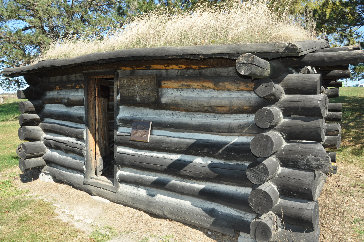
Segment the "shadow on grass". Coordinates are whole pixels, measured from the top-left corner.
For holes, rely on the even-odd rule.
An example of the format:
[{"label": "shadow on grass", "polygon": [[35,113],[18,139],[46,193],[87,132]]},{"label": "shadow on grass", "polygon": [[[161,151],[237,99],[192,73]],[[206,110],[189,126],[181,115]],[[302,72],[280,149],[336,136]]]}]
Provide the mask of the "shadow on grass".
[{"label": "shadow on grass", "polygon": [[343,103],[343,117],[341,125],[342,127],[342,135],[343,147],[340,149],[346,149],[344,148],[352,147],[352,148],[350,153],[356,156],[361,156],[364,154],[363,149],[364,151],[364,119],[363,115],[364,111],[364,97],[350,96],[341,96],[331,101],[333,102],[338,103]]},{"label": "shadow on grass", "polygon": [[19,115],[19,106],[18,102],[13,102],[11,103],[5,103],[0,105],[0,122],[7,121],[16,120]]}]

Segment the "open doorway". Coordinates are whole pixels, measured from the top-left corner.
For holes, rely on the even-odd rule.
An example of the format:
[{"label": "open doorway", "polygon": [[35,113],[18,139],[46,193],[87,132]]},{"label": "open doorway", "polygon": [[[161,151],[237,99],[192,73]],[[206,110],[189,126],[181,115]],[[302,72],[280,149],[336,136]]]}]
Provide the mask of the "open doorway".
[{"label": "open doorway", "polygon": [[86,167],[86,177],[98,177],[103,176],[109,178],[113,178],[113,170],[114,166],[113,161],[113,132],[114,116],[113,97],[114,99],[113,90],[114,78],[90,78],[87,80],[86,91],[86,102],[87,136],[87,149],[88,157]]}]

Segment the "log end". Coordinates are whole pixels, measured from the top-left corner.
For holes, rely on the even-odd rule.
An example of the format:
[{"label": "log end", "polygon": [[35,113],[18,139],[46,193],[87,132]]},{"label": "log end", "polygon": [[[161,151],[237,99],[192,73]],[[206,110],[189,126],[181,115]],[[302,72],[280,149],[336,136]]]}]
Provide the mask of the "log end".
[{"label": "log end", "polygon": [[281,121],[283,117],[282,113],[279,108],[275,107],[264,107],[256,112],[255,117],[255,122],[258,127],[266,129],[266,128],[270,128],[275,126]]},{"label": "log end", "polygon": [[284,140],[280,133],[272,131],[269,132],[260,134],[259,134],[254,137],[251,142],[250,145],[251,152],[256,156],[259,157],[268,157],[275,153],[276,152],[283,146],[284,142]]},{"label": "log end", "polygon": [[254,189],[253,189],[249,196],[248,200],[249,202],[250,207],[256,212],[260,214],[263,214],[268,212],[271,211],[274,206],[278,203],[279,199],[279,193],[276,187],[269,182],[267,182]]},{"label": "log end", "polygon": [[247,178],[254,184],[262,184],[274,177],[277,173],[280,167],[279,163],[275,158],[271,157],[260,163],[256,164],[251,167],[248,167],[247,172],[246,170]]},{"label": "log end", "polygon": [[270,212],[268,212],[260,217],[253,220],[250,225],[250,234],[251,238],[257,241],[269,241],[273,238],[275,233],[279,230],[280,224],[280,220],[274,213]]},{"label": "log end", "polygon": [[239,57],[236,61],[236,69],[238,73],[244,76],[249,76],[255,78],[264,78],[269,76],[270,74],[270,64],[269,62],[254,55],[250,53],[247,53],[240,56]]}]

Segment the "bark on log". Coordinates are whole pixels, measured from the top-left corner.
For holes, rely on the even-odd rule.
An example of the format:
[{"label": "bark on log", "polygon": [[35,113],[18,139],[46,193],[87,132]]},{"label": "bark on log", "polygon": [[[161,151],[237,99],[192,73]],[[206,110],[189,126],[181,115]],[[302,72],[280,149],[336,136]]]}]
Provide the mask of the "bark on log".
[{"label": "bark on log", "polygon": [[328,152],[328,154],[330,158],[332,163],[336,163],[336,152]]},{"label": "bark on log", "polygon": [[39,141],[41,140],[44,133],[43,133],[42,129],[38,126],[23,126],[18,129],[18,135],[20,140],[35,141]]},{"label": "bark on log", "polygon": [[264,214],[258,218],[255,219],[251,222],[250,227],[250,235],[253,240],[258,241],[271,241],[272,238],[274,238],[275,234],[279,231],[281,224],[280,220],[277,215],[276,216],[273,212],[269,212],[265,214]]},{"label": "bark on log", "polygon": [[327,113],[328,99],[326,95],[288,95],[274,105],[280,108],[284,116],[298,115],[302,116],[321,117],[325,117]]},{"label": "bark on log", "polygon": [[181,154],[212,157],[214,158],[227,160],[250,161],[254,161],[257,159],[250,153],[250,144],[252,137],[246,136],[224,136],[208,134],[172,132],[152,129],[149,141],[149,143],[130,141],[131,128],[120,128],[116,135],[115,140],[116,145],[124,146],[144,150],[151,150]]},{"label": "bark on log", "polygon": [[277,152],[283,145],[284,144],[284,140],[282,136],[277,132],[273,131],[270,131],[270,132],[259,134],[254,137],[251,142],[250,145],[251,152],[256,156],[259,157],[268,157],[273,154]]},{"label": "bark on log", "polygon": [[326,121],[335,121],[340,122],[342,119],[342,112],[328,112],[325,118]]},{"label": "bark on log", "polygon": [[207,182],[203,182],[171,176],[165,174],[152,172],[143,171],[127,168],[121,168],[117,173],[118,182],[132,184],[140,186],[153,187],[185,195],[193,196],[223,204],[229,204],[242,209],[246,210],[245,205],[248,206],[248,199],[251,189],[252,188],[234,186],[221,184]]},{"label": "bark on log", "polygon": [[341,134],[341,125],[337,123],[326,123],[325,126],[326,126],[325,133],[326,136],[336,136],[340,134]]},{"label": "bark on log", "polygon": [[280,132],[284,136],[285,140],[302,140],[315,141],[322,142],[325,138],[325,131],[324,133],[325,124],[323,119],[312,118],[308,117],[301,118],[295,118],[283,119],[281,123],[273,129]]},{"label": "bark on log", "polygon": [[323,74],[323,79],[326,80],[337,80],[343,78],[350,78],[351,76],[350,70],[333,70],[325,74]]},{"label": "bark on log", "polygon": [[42,122],[40,125],[40,126],[45,132],[49,132],[66,136],[67,137],[71,137],[79,139],[84,140],[84,130],[86,129],[77,128],[64,125],[60,125],[55,123],[50,123]]},{"label": "bark on log", "polygon": [[84,162],[84,158],[79,156],[67,154],[66,153],[54,150],[46,150],[48,151],[44,154],[43,158],[47,163],[51,163],[59,165],[63,167],[70,168],[70,169],[79,171],[84,172],[85,167]]},{"label": "bark on log", "polygon": [[38,157],[36,158],[24,159],[20,159],[19,162],[19,166],[20,170],[24,173],[25,171],[33,168],[42,167],[46,165],[46,164],[42,157]]},{"label": "bark on log", "polygon": [[41,121],[39,116],[36,114],[21,114],[19,117],[19,125],[22,126],[38,126],[40,122]]},{"label": "bark on log", "polygon": [[288,74],[280,83],[281,86],[284,90],[285,94],[289,94],[290,95],[294,94],[307,95],[315,95],[320,94],[321,88],[321,75],[319,74]]},{"label": "bark on log", "polygon": [[246,170],[247,177],[252,183],[257,184],[262,184],[266,182],[276,176],[280,168],[279,161],[272,157],[269,157],[262,162],[260,163],[252,163],[252,164],[248,166],[247,171]]},{"label": "bark on log", "polygon": [[139,150],[123,147],[117,147],[115,157],[116,163],[123,166],[136,167],[144,169],[184,176],[192,177],[198,179],[210,179],[231,182],[241,184],[251,184],[246,177],[246,169],[248,165],[247,163],[235,163],[211,158],[186,155],[182,155],[160,152],[154,152],[146,150]]},{"label": "bark on log", "polygon": [[46,151],[46,148],[42,142],[38,141],[36,142],[26,142],[19,145],[17,149],[17,155],[22,159],[27,159],[32,158],[39,157],[44,155]]},{"label": "bark on log", "polygon": [[261,78],[268,77],[270,74],[270,64],[269,62],[254,55],[250,53],[246,53],[238,57],[236,61],[236,68],[238,72],[239,73],[244,76],[250,76],[254,78]]},{"label": "bark on log", "polygon": [[40,100],[33,100],[31,101],[24,101],[19,103],[19,109],[20,113],[39,113],[43,107],[43,102]]},{"label": "bark on log", "polygon": [[279,193],[277,189],[274,185],[269,182],[267,182],[252,190],[248,198],[249,204],[254,211],[259,214],[263,214],[268,212],[272,210],[272,208],[276,206],[278,204],[279,200]]},{"label": "bark on log", "polygon": [[44,135],[44,144],[47,148],[54,149],[62,151],[66,153],[71,153],[76,154],[80,156],[84,156],[85,144],[82,142],[75,141],[70,138],[53,137],[53,136],[46,135],[45,137]]},{"label": "bark on log", "polygon": [[297,169],[308,170],[319,170],[325,173],[329,172],[331,164],[330,159],[326,152],[324,148],[320,143],[312,142],[306,142],[302,143],[298,142],[293,142],[287,144],[281,149],[276,153],[276,157],[280,162],[282,167],[288,167]]},{"label": "bark on log", "polygon": [[276,107],[264,107],[256,112],[254,120],[256,125],[261,128],[265,129],[273,127],[279,124],[281,121],[283,117],[282,113],[280,109]]},{"label": "bark on log", "polygon": [[329,97],[327,98],[334,98],[339,97],[339,88],[329,88],[325,90],[325,94]]},{"label": "bark on log", "polygon": [[279,174],[270,181],[275,184],[280,194],[284,196],[303,199],[316,201],[320,195],[322,189],[326,178],[326,175],[319,171],[304,171],[300,170],[281,167]]},{"label": "bark on log", "polygon": [[326,148],[332,148],[336,149],[340,148],[341,142],[341,135],[339,134],[340,135],[332,136],[327,136],[325,137],[325,141],[323,142],[323,146]]},{"label": "bark on log", "polygon": [[329,103],[328,106],[328,111],[331,112],[342,112],[342,103]]},{"label": "bark on log", "polygon": [[254,91],[259,97],[274,101],[278,101],[282,96],[284,92],[281,86],[272,82],[273,81],[267,80],[259,80],[255,81]]}]

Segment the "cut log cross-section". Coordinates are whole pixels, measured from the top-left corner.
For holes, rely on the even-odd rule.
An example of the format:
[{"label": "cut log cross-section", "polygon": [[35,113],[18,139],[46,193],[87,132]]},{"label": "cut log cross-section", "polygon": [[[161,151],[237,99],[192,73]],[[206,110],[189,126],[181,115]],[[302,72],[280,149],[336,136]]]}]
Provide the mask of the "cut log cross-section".
[{"label": "cut log cross-section", "polygon": [[269,212],[253,220],[250,225],[250,234],[251,238],[257,241],[271,241],[271,240],[275,235],[279,229],[281,225],[280,219],[273,212]]},{"label": "cut log cross-section", "polygon": [[282,136],[278,132],[270,131],[270,132],[259,134],[255,136],[252,140],[250,145],[251,151],[255,156],[260,157],[268,157],[270,156],[279,150],[284,144],[284,140]]},{"label": "cut log cross-section", "polygon": [[43,102],[40,100],[33,100],[31,101],[24,101],[19,103],[19,109],[20,113],[39,113],[43,106]]},{"label": "cut log cross-section", "polygon": [[255,164],[253,163],[249,166],[248,167],[246,172],[247,176],[247,177],[252,183],[257,184],[262,184],[267,181],[274,177],[278,173],[280,165],[279,166],[279,161],[272,157],[266,158],[263,162]]},{"label": "cut log cross-section", "polygon": [[281,86],[272,82],[273,81],[267,80],[257,80],[256,82],[255,80],[254,92],[260,97],[270,100],[274,101],[278,101],[282,96],[284,92]]},{"label": "cut log cross-section", "polygon": [[281,121],[283,117],[282,113],[280,109],[276,107],[264,107],[256,112],[254,120],[256,125],[261,128],[265,129],[273,127],[279,124]]},{"label": "cut log cross-section", "polygon": [[269,182],[267,182],[252,190],[249,197],[249,204],[253,210],[259,214],[263,214],[268,212],[272,210],[272,208],[278,204],[279,198],[279,193],[277,189],[274,185]]},{"label": "cut log cross-section", "polygon": [[239,73],[244,76],[249,76],[255,78],[261,78],[268,77],[270,74],[270,64],[269,62],[254,55],[250,53],[247,53],[240,56],[239,57],[236,61],[236,68]]},{"label": "cut log cross-section", "polygon": [[40,141],[43,135],[43,133],[42,129],[38,126],[22,126],[24,127],[20,127],[18,131],[18,135],[20,140],[35,141]]},{"label": "cut log cross-section", "polygon": [[36,141],[38,142],[29,142],[23,143],[19,145],[17,151],[17,155],[22,159],[27,159],[32,158],[39,157],[44,155],[46,151],[46,148],[42,142]]},{"label": "cut log cross-section", "polygon": [[19,117],[19,125],[22,126],[38,126],[41,121],[40,117],[36,114],[21,114]]}]

